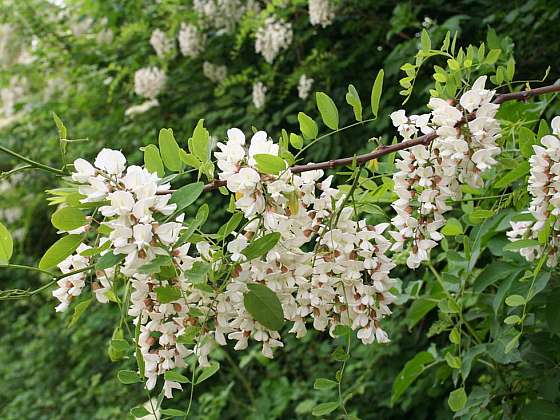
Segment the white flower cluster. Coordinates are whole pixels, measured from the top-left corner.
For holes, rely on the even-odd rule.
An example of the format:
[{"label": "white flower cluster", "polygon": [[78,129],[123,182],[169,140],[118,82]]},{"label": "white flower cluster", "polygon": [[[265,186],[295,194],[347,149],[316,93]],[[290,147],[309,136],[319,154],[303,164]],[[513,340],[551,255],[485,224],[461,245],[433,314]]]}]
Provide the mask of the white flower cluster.
[{"label": "white flower cluster", "polygon": [[162,91],[166,82],[166,76],[163,70],[156,67],[146,67],[136,71],[134,79],[135,85],[135,93],[140,96],[150,99],[155,99]]},{"label": "white flower cluster", "polygon": [[309,0],[309,19],[311,24],[315,26],[320,24],[323,28],[332,24],[335,16],[335,10],[331,0]]},{"label": "white flower cluster", "polygon": [[[404,140],[409,140],[417,136],[419,131],[425,135],[434,131],[438,136],[429,146],[417,145],[407,150],[399,151],[400,158],[395,162],[398,170],[393,176],[398,200],[392,204],[397,214],[391,221],[396,230],[390,232],[395,241],[391,250],[399,251],[404,249],[405,244],[411,242],[410,253],[406,264],[411,268],[416,268],[424,261],[428,260],[430,252],[442,238],[439,229],[447,222],[443,214],[451,209],[447,201],[460,199],[461,195],[460,184],[467,183],[474,187],[482,186],[481,174],[496,164],[494,157],[501,152],[495,141],[501,135],[498,121],[494,118],[499,106],[490,102],[495,92],[484,88],[487,76],[482,76],[475,82],[470,90],[464,93],[460,99],[460,109],[439,98],[432,98],[428,105],[433,109],[430,114],[406,116],[403,110],[392,113],[390,118]],[[469,113],[468,123],[457,128],[458,123]]]},{"label": "white flower cluster", "polygon": [[263,56],[268,63],[272,63],[281,51],[288,48],[292,42],[293,37],[292,24],[288,23],[271,16],[266,19],[263,25],[256,32],[255,50]]},{"label": "white flower cluster", "polygon": [[189,57],[194,58],[198,57],[200,53],[204,51],[206,40],[206,34],[198,29],[195,25],[190,24],[182,23],[178,34],[178,38],[180,50],[183,55]]},{"label": "white flower cluster", "polygon": [[228,33],[232,32],[245,13],[250,10],[254,11],[258,11],[258,3],[251,0],[244,2],[237,0],[195,0],[193,6],[194,10],[202,17],[206,19],[211,26],[221,31]]},{"label": "white flower cluster", "polygon": [[308,96],[311,90],[312,86],[314,82],[314,79],[308,77],[304,74],[302,74],[298,82],[298,97],[305,100]]},{"label": "white flower cluster", "polygon": [[521,248],[518,252],[530,262],[542,256],[544,252],[548,253],[546,262],[549,267],[555,267],[558,263],[558,254],[560,245],[560,190],[560,116],[556,116],[551,123],[553,134],[542,136],[541,145],[533,145],[534,153],[529,160],[530,164],[530,173],[528,189],[532,197],[530,205],[528,210],[533,220],[510,222],[512,229],[506,234],[512,242],[522,239],[531,239],[538,240],[541,232],[546,229],[550,232],[545,245],[537,245]]},{"label": "white flower cluster", "polygon": [[260,109],[265,106],[267,87],[260,81],[253,84],[252,95],[253,105],[254,103],[255,108]]},{"label": "white flower cluster", "polygon": [[206,61],[203,64],[203,75],[213,82],[218,83],[224,80],[227,76],[227,67],[223,65],[218,65],[210,62]]},{"label": "white flower cluster", "polygon": [[162,58],[169,54],[174,48],[174,43],[173,39],[168,38],[164,32],[159,29],[157,29],[152,32],[150,39],[150,43],[156,52],[158,57]]},{"label": "white flower cluster", "polygon": [[[227,182],[227,188],[237,197],[236,206],[250,222],[227,247],[232,259],[240,264],[224,293],[217,296],[219,308],[223,308],[215,333],[217,343],[224,344],[226,336],[237,341],[235,349],[247,348],[249,338],[262,342],[264,355],[272,357],[272,348],[282,346],[278,333],[267,329],[253,320],[243,306],[242,297],[249,283],[263,283],[276,293],[282,303],[285,319],[295,322],[290,331],[300,338],[306,334],[306,325],[310,320],[317,331],[332,330],[339,324],[350,326],[364,343],[387,342],[389,336],[381,329],[380,320],[391,312],[388,306],[395,300],[390,291],[394,284],[388,273],[395,266],[385,254],[391,243],[382,235],[388,224],[368,226],[364,220],[352,221],[352,207],[342,207],[346,195],[331,186],[332,176],[318,182],[323,175],[321,170],[305,172],[300,175],[292,174],[289,169],[277,176],[264,175],[257,170],[256,156],[263,154],[278,156],[279,148],[261,131],[254,134],[246,150],[244,133],[237,129],[230,129],[228,133],[228,143],[218,143],[219,152],[214,153],[220,170],[219,177]],[[279,232],[282,238],[263,260],[246,261],[242,251],[258,232],[266,233]],[[313,245],[314,251],[304,250],[309,244]]]},{"label": "white flower cluster", "polygon": [[[154,388],[160,376],[172,369],[186,366],[185,358],[194,353],[201,366],[208,366],[209,353],[216,344],[223,345],[232,339],[237,350],[246,349],[250,339],[260,343],[265,356],[272,357],[274,348],[283,346],[280,333],[262,325],[245,309],[244,298],[251,284],[264,284],[278,296],[285,320],[293,322],[290,332],[301,338],[311,323],[316,330],[333,332],[336,326],[344,325],[353,329],[364,343],[387,342],[388,338],[380,323],[391,311],[393,281],[388,274],[395,264],[385,255],[391,244],[383,235],[388,223],[370,227],[364,220],[353,221],[353,208],[344,206],[346,195],[331,186],[332,176],[320,182],[323,171],[310,171],[300,175],[292,174],[289,169],[276,177],[257,171],[258,154],[279,155],[279,148],[262,131],[255,134],[247,147],[244,134],[238,129],[229,129],[227,143],[218,143],[216,156],[220,179],[226,181],[228,190],[236,196],[236,206],[248,221],[221,250],[218,244],[198,240],[195,249],[180,239],[184,214],[172,219],[177,207],[170,203],[169,184],[164,184],[156,175],[138,166],[126,166],[126,158],[118,151],[103,149],[92,164],[83,159],[76,159],[72,178],[87,203],[100,202],[99,212],[105,219],[99,223],[111,233],[102,234],[95,246],[103,248],[102,258],[116,258],[114,267],[97,271],[92,286],[96,299],[105,304],[112,296],[111,291],[116,273],[129,279],[132,287],[129,312],[140,330],[138,342],[144,361],[148,389]],[[56,310],[63,310],[86,287],[85,273],[74,273],[60,280],[54,294],[61,302]],[[280,238],[274,247],[262,257],[248,260],[243,252],[253,239],[277,231]],[[92,258],[80,255],[91,247],[82,243],[75,253],[58,266],[64,273],[87,268]],[[195,273],[207,272],[230,272],[220,278],[223,283],[214,288],[196,281]],[[164,396],[172,398],[172,389],[181,389],[181,384],[170,380],[163,380]],[[167,299],[164,292],[171,289],[178,293]],[[89,225],[68,233],[88,232]]]}]

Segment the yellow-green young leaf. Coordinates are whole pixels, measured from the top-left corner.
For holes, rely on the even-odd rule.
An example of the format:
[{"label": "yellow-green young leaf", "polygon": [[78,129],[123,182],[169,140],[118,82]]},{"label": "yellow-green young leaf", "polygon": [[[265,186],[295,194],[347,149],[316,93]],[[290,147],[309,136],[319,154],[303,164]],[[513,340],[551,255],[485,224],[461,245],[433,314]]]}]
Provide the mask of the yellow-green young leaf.
[{"label": "yellow-green young leaf", "polygon": [[80,228],[86,224],[86,218],[84,214],[78,209],[73,207],[64,207],[57,210],[51,217],[51,222],[54,227],[60,230],[64,231],[68,231]]},{"label": "yellow-green young leaf", "polygon": [[516,295],[511,295],[506,298],[505,301],[506,304],[511,307],[515,307],[523,305],[525,303],[525,299],[523,296],[515,294]]},{"label": "yellow-green young leaf", "polygon": [[445,226],[442,228],[441,233],[446,236],[453,236],[460,235],[463,233],[463,229],[462,225],[460,221],[454,218],[449,218]]},{"label": "yellow-green young leaf", "polygon": [[285,161],[281,158],[277,156],[268,154],[255,154],[254,158],[257,164],[257,168],[261,173],[265,173],[269,174],[276,175],[286,169],[286,165]]},{"label": "yellow-green young leaf", "polygon": [[448,404],[451,410],[455,412],[462,410],[465,406],[467,401],[467,396],[464,388],[462,387],[452,391],[449,395],[448,400]]},{"label": "yellow-green young leaf", "polygon": [[180,149],[174,137],[172,129],[164,129],[166,128],[160,130],[158,142],[161,155],[163,162],[167,168],[171,171],[175,172],[179,172],[182,167],[180,156]]},{"label": "yellow-green young leaf", "polygon": [[302,112],[298,112],[298,118],[300,130],[304,136],[308,139],[315,139],[318,134],[318,129],[317,125],[314,120]]},{"label": "yellow-green young leaf", "polygon": [[13,240],[11,235],[7,228],[0,222],[0,264],[8,264],[9,261],[13,253]]},{"label": "yellow-green young leaf", "polygon": [[337,130],[339,126],[339,118],[338,111],[336,105],[332,99],[326,94],[322,92],[316,92],[316,100],[318,109],[324,122],[326,126],[333,130]]},{"label": "yellow-green young leaf", "polygon": [[521,153],[523,157],[528,158],[533,154],[533,145],[537,145],[536,135],[533,131],[527,128],[522,126],[517,131],[519,147]]},{"label": "yellow-green young leaf", "polygon": [[254,319],[268,329],[276,331],[280,330],[284,324],[284,313],[280,302],[276,294],[270,288],[258,283],[252,283],[247,285],[249,292],[244,295],[244,306]]},{"label": "yellow-green young leaf", "polygon": [[459,329],[456,327],[454,327],[450,333],[449,335],[449,339],[451,343],[459,345],[461,341],[461,335]]},{"label": "yellow-green young leaf", "polygon": [[152,144],[144,147],[144,158],[145,168],[151,173],[156,173],[161,179],[165,174],[164,166],[160,154],[158,147]]},{"label": "yellow-green young leaf", "polygon": [[173,371],[168,371],[164,373],[164,379],[168,381],[172,381],[182,383],[190,383],[190,380],[185,376],[177,372],[172,370]]},{"label": "yellow-green young leaf", "polygon": [[197,377],[195,385],[197,385],[214,375],[214,374],[218,372],[220,365],[218,362],[212,362],[210,366],[203,368],[199,376]]},{"label": "yellow-green young leaf", "polygon": [[59,134],[59,139],[67,139],[67,130],[63,122],[56,113],[53,112],[52,114],[55,124],[57,127]]},{"label": "yellow-green young leaf", "polygon": [[421,47],[423,51],[429,51],[431,48],[431,41],[430,37],[428,33],[424,28],[421,33]]},{"label": "yellow-green young leaf", "polygon": [[190,153],[186,153],[185,151],[181,149],[180,153],[180,157],[181,161],[187,165],[196,169],[199,169],[202,164],[202,163],[197,157]]},{"label": "yellow-green young leaf", "polygon": [[74,309],[74,312],[68,325],[70,327],[74,325],[89,306],[92,300],[91,298],[77,304]]},{"label": "yellow-green young leaf", "polygon": [[469,221],[474,224],[478,224],[485,220],[486,219],[491,217],[495,214],[493,211],[484,209],[476,209],[471,213],[469,215]]},{"label": "yellow-green young leaf", "polygon": [[372,88],[371,99],[371,107],[374,117],[378,116],[379,105],[382,92],[384,75],[384,71],[382,68],[378,73]]},{"label": "yellow-green young leaf", "polygon": [[450,368],[456,369],[459,369],[461,366],[461,360],[459,357],[455,356],[448,352],[448,353],[445,354],[445,359]]},{"label": "yellow-green young leaf", "polygon": [[521,318],[517,315],[513,315],[509,316],[504,319],[504,323],[508,325],[512,325],[517,324],[521,322]]},{"label": "yellow-green young leaf", "polygon": [[507,354],[511,352],[512,350],[518,346],[519,338],[521,334],[519,333],[511,339],[509,343],[505,346],[504,351]]},{"label": "yellow-green young leaf", "polygon": [[302,149],[303,145],[303,138],[300,136],[294,133],[290,133],[289,140],[289,141],[292,146],[293,147],[298,150]]},{"label": "yellow-green young leaf", "polygon": [[189,184],[180,188],[173,193],[169,202],[172,204],[176,204],[177,206],[175,213],[182,211],[195,201],[199,197],[203,191],[204,187],[204,183],[200,182],[196,182],[198,183]]},{"label": "yellow-green young leaf", "polygon": [[312,413],[313,416],[317,416],[318,417],[327,415],[331,413],[339,407],[339,402],[332,401],[334,402],[328,402],[319,404],[313,408]]},{"label": "yellow-green young leaf", "polygon": [[490,65],[495,63],[497,61],[501,54],[501,50],[499,49],[492,49],[492,51],[491,49],[486,57],[485,62],[485,63]]},{"label": "yellow-green young leaf", "polygon": [[203,163],[209,160],[209,134],[208,130],[204,126],[204,119],[200,119],[197,124],[194,130],[192,138],[191,147],[191,153],[199,159]]},{"label": "yellow-green young leaf", "polygon": [[319,378],[315,380],[314,385],[314,389],[319,390],[326,390],[334,388],[338,383],[335,381],[329,379],[323,378]]},{"label": "yellow-green young leaf", "polygon": [[362,106],[360,98],[358,93],[354,86],[351,83],[348,87],[348,91],[346,95],[346,101],[353,109],[354,114],[357,121],[362,121],[363,116],[362,115]]},{"label": "yellow-green young leaf", "polygon": [[39,268],[44,270],[52,268],[69,256],[76,250],[82,241],[82,235],[68,235],[55,242],[45,253],[39,263]]},{"label": "yellow-green young leaf", "polygon": [[512,81],[514,76],[515,70],[515,61],[512,55],[508,61],[506,67],[505,75],[507,80],[510,81]]}]

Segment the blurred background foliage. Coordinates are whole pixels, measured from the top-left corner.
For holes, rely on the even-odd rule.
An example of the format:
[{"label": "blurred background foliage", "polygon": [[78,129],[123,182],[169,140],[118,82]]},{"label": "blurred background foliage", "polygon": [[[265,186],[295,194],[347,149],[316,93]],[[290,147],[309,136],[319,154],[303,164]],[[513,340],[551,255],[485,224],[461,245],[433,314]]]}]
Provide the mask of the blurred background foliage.
[{"label": "blurred background foliage", "polygon": [[[306,0],[257,2],[293,24],[294,42],[270,65],[254,52],[254,31],[260,22],[258,15],[244,19],[234,33],[212,36],[200,58],[186,58],[178,52],[162,60],[155,54],[148,40],[157,27],[173,37],[181,22],[197,20],[187,0],[67,0],[60,2],[41,0],[0,0],[0,24],[12,25],[1,46],[7,51],[27,47],[34,58],[14,63],[0,63],[0,87],[9,86],[14,76],[25,79],[25,92],[19,99],[11,116],[0,116],[0,144],[52,166],[61,166],[57,131],[50,113],[57,112],[69,130],[69,138],[81,140],[68,144],[68,161],[78,157],[92,158],[102,146],[123,150],[132,161],[141,161],[140,147],[154,142],[160,127],[172,127],[183,146],[199,118],[204,118],[213,136],[222,140],[228,127],[265,129],[276,139],[282,128],[297,130],[297,111],[317,116],[314,99],[302,100],[297,95],[298,78],[304,73],[315,80],[312,90],[325,91],[341,105],[349,82],[367,99],[375,73],[383,67],[386,76],[379,120],[332,137],[307,152],[304,161],[318,161],[370,150],[374,146],[368,139],[375,136],[390,142],[394,134],[388,116],[403,102],[399,92],[400,66],[412,58],[418,47],[420,30],[427,29],[434,44],[440,44],[447,31],[458,32],[460,45],[476,44],[494,37],[516,55],[516,80],[541,79],[549,65],[555,74],[560,70],[558,0],[539,0],[499,2],[489,0],[417,1],[338,0],[335,22],[326,28],[309,25]],[[70,328],[68,316],[55,313],[53,299],[47,291],[28,300],[0,304],[0,419],[123,419],[130,408],[147,400],[139,385],[124,387],[115,377],[123,362],[111,363],[106,351],[117,317],[112,307],[97,305]],[[327,335],[311,332],[303,341],[288,338],[284,349],[271,361],[264,359],[256,349],[238,354],[227,346],[216,357],[223,359],[221,372],[198,388],[193,419],[238,419],[309,418],[312,407],[332,391],[314,391],[313,379],[328,376],[338,367],[330,356],[338,344]],[[447,339],[426,333],[437,317],[428,311],[412,323],[409,304],[397,308],[387,327],[393,341],[390,345],[354,346],[344,382],[353,394],[346,407],[364,419],[451,418],[446,399],[453,387],[444,368],[421,376],[393,406],[391,402],[391,384],[408,359],[431,346],[444,345]],[[516,354],[500,361],[499,372],[478,363],[471,374],[472,385],[480,389],[464,418],[534,418],[531,413],[544,413],[555,419],[560,380],[558,335],[535,333]],[[14,262],[34,264],[56,238],[43,192],[53,181],[47,173],[23,172],[0,183],[0,220],[16,232],[18,256]],[[160,106],[130,119],[124,110],[141,102],[134,92],[134,71],[151,64],[167,70],[167,87],[159,98]],[[417,79],[414,94],[407,106],[411,113],[424,107],[433,81],[429,70],[422,70]],[[42,281],[26,272],[0,272],[0,288],[37,288]],[[201,198],[213,209],[207,228],[210,232],[224,221],[226,204],[218,193]],[[201,72],[204,59],[227,65],[228,77],[221,83],[210,82]],[[265,107],[257,110],[251,100],[252,83],[258,79],[268,87]],[[405,284],[430,275],[401,269],[396,273]],[[14,160],[0,154],[0,172],[13,168]],[[350,107],[342,108],[341,121],[352,120]],[[546,115],[557,115],[560,107],[554,103],[546,109]]]}]

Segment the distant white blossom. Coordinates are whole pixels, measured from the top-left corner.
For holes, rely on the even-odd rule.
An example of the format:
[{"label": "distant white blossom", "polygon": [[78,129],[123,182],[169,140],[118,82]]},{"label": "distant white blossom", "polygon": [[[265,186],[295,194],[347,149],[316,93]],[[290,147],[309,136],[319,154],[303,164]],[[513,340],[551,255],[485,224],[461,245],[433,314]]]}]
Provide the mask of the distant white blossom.
[{"label": "distant white blossom", "polygon": [[161,93],[166,82],[166,77],[164,71],[156,67],[147,67],[136,71],[134,80],[135,84],[135,93],[140,96],[150,99],[154,99]]},{"label": "distant white blossom", "polygon": [[311,25],[321,25],[323,28],[332,24],[332,22],[335,16],[335,12],[334,8],[332,4],[332,0],[309,0],[309,17]]},{"label": "distant white blossom", "polygon": [[313,83],[314,83],[314,79],[308,77],[304,74],[302,74],[299,80],[298,85],[298,94],[299,98],[303,99],[307,98],[311,90]]},{"label": "distant white blossom", "polygon": [[287,49],[292,42],[293,34],[291,23],[285,22],[275,17],[268,17],[262,26],[258,29],[256,33],[255,50],[262,55],[268,63],[272,63],[281,51]]},{"label": "distant white blossom", "polygon": [[132,118],[137,115],[147,112],[151,108],[159,106],[159,101],[156,99],[150,99],[138,105],[134,105],[126,109],[125,114],[127,116]]},{"label": "distant white blossom", "polygon": [[260,81],[253,84],[252,98],[254,106],[258,109],[260,109],[265,106],[267,87]]},{"label": "distant white blossom", "polygon": [[150,43],[156,52],[156,53],[160,58],[164,57],[168,54],[173,50],[174,44],[173,40],[167,37],[165,33],[159,29],[157,29],[152,32],[150,39]]},{"label": "distant white blossom", "polygon": [[217,65],[207,61],[203,62],[203,75],[213,82],[217,83],[223,81],[227,76],[227,67],[223,65]]},{"label": "distant white blossom", "polygon": [[188,57],[195,58],[203,51],[204,51],[206,39],[206,35],[195,26],[191,24],[182,23],[178,34],[178,38],[180,50],[183,55]]}]

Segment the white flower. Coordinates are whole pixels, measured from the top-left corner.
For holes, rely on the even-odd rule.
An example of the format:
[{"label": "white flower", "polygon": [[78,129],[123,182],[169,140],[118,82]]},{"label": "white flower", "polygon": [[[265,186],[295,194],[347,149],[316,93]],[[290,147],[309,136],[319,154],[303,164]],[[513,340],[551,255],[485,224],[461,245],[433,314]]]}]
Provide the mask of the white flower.
[{"label": "white flower", "polygon": [[105,172],[110,175],[120,175],[124,170],[126,166],[126,157],[119,151],[105,148],[100,151],[95,160],[94,165],[99,169]]},{"label": "white flower", "polygon": [[334,18],[335,17],[334,8],[330,0],[309,0],[309,17],[311,25],[321,25],[323,28],[327,26],[331,25]]},{"label": "white flower", "polygon": [[260,81],[253,84],[252,98],[255,108],[260,109],[265,106],[267,87]]},{"label": "white flower", "polygon": [[254,190],[256,186],[260,181],[260,176],[258,172],[251,168],[242,168],[239,172],[235,174],[230,176],[227,180],[227,187],[230,191],[234,192],[249,191]]},{"label": "white flower", "polygon": [[125,115],[132,118],[137,115],[147,112],[151,108],[159,106],[159,101],[156,99],[153,99],[146,101],[141,104],[132,106],[126,109],[125,111]]},{"label": "white flower", "polygon": [[222,65],[218,65],[205,61],[203,64],[203,75],[213,82],[217,83],[223,81],[227,76],[227,67]]},{"label": "white flower", "polygon": [[299,80],[298,85],[298,94],[299,98],[303,99],[307,98],[311,90],[314,81],[312,78],[308,78],[305,74],[302,74]]},{"label": "white flower", "polygon": [[135,93],[140,96],[150,99],[155,99],[161,92],[166,82],[166,77],[163,71],[156,67],[146,67],[135,72],[134,80],[135,86]]},{"label": "white flower", "polygon": [[74,161],[73,165],[76,171],[76,172],[72,173],[72,179],[79,183],[86,183],[90,178],[95,176],[96,172],[94,166],[84,159],[79,158]]},{"label": "white flower", "polygon": [[282,49],[286,49],[290,46],[293,36],[292,28],[291,24],[282,21],[273,16],[267,18],[262,26],[257,30],[256,35],[255,48],[256,52],[262,54],[265,59],[268,63],[272,63]]},{"label": "white flower", "polygon": [[242,235],[237,235],[236,239],[229,242],[227,246],[227,251],[232,254],[230,258],[232,261],[239,262],[246,260],[246,257],[241,252],[247,247],[248,243],[247,239]]},{"label": "white flower", "polygon": [[190,24],[182,23],[180,29],[178,36],[178,39],[181,52],[184,56],[187,56],[192,58],[196,58],[205,48],[206,36],[203,32],[199,31],[197,27]]},{"label": "white flower", "polygon": [[461,106],[469,112],[473,112],[477,108],[481,107],[481,105],[486,104],[490,102],[495,92],[493,91],[487,90],[484,88],[487,78],[486,76],[480,76],[474,83],[471,89],[463,94],[460,99]]},{"label": "white flower", "polygon": [[251,140],[248,152],[249,157],[248,162],[249,166],[254,166],[256,163],[254,156],[258,154],[268,154],[277,156],[279,152],[279,146],[272,141],[267,138],[267,133],[263,131],[259,131],[254,134]]},{"label": "white flower", "polygon": [[164,32],[159,29],[157,29],[152,32],[150,39],[150,43],[156,52],[159,57],[164,57],[172,51],[174,46],[173,44],[173,40],[167,38]]}]

